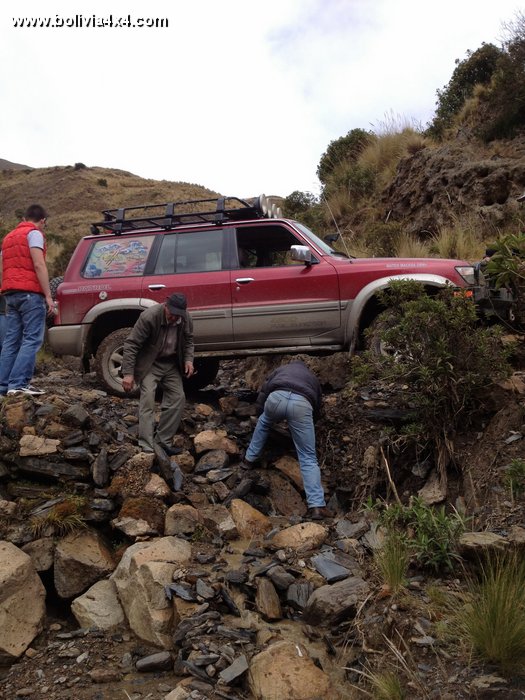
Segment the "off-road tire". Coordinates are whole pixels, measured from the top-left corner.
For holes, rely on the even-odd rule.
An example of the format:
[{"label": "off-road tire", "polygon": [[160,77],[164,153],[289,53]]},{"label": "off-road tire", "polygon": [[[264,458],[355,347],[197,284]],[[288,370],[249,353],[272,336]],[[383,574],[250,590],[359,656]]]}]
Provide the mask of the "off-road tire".
[{"label": "off-road tire", "polygon": [[[57,290],[59,286],[64,280],[64,276],[59,276],[49,280],[49,285],[52,299],[56,301],[56,296]],[[53,313],[48,313],[46,316],[46,327],[49,328],[53,326],[55,318]]]},{"label": "off-road tire", "polygon": [[51,295],[51,296],[55,301],[58,287],[64,281],[64,277],[63,276],[59,276],[53,278],[49,280],[49,284]]},{"label": "off-road tire", "polygon": [[[122,364],[123,348],[125,340],[131,331],[131,328],[127,327],[114,331],[103,340],[96,353],[95,362],[95,369],[98,379],[108,392],[119,397],[138,396],[138,389],[134,389],[133,392],[127,393],[122,389]],[[192,392],[203,388],[213,382],[217,374],[219,366],[219,359],[213,358],[196,358],[195,363],[196,374],[190,379],[184,381],[185,391]]]},{"label": "off-road tire", "polygon": [[117,330],[109,334],[100,344],[96,353],[94,367],[98,378],[101,383],[108,392],[119,397],[134,396],[138,396],[138,389],[134,389],[133,392],[127,393],[122,389],[122,361],[124,342],[132,328],[126,327]]},{"label": "off-road tire", "polygon": [[378,357],[391,356],[395,354],[394,349],[385,342],[382,336],[386,331],[392,329],[396,324],[396,315],[391,311],[388,310],[381,313],[374,319],[366,330],[365,335],[365,347],[374,355]]}]

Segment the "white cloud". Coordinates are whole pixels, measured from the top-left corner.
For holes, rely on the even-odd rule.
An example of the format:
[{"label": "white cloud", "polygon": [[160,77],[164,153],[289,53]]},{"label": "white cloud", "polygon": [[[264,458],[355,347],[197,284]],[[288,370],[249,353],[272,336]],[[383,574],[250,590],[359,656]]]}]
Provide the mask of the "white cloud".
[{"label": "white cloud", "polygon": [[[178,2],[94,1],[76,8],[68,1],[4,1],[0,14],[0,58],[3,68],[0,80],[0,132],[3,137],[0,157],[38,167],[78,163],[125,169],[149,178],[195,182],[226,194],[248,196],[262,192],[285,195],[295,189],[313,190],[317,187],[316,167],[329,142],[353,128],[376,128],[388,113],[425,123],[432,117],[437,90],[450,80],[456,58],[463,59],[467,50],[498,39],[503,21],[511,20],[519,8],[515,2],[483,3],[468,0],[430,4],[407,0],[270,0],[263,3],[244,0]],[[90,17],[157,17],[169,20],[168,29],[89,28],[77,29],[15,29],[13,17],[65,17],[82,15],[84,26]]]}]

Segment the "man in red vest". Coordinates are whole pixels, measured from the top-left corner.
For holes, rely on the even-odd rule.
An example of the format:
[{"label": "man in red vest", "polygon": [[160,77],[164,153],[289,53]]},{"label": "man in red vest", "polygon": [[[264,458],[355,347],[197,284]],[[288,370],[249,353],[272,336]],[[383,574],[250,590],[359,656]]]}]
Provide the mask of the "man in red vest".
[{"label": "man in red vest", "polygon": [[47,215],[42,206],[34,204],[27,209],[24,220],[12,231],[5,236],[2,245],[0,263],[2,286],[1,290],[7,304],[6,332],[0,356],[0,395],[10,395],[23,394],[34,396],[45,393],[29,384],[33,376],[37,353],[41,346],[44,338],[46,314],[53,311],[53,306],[46,263],[46,243],[44,233]]}]

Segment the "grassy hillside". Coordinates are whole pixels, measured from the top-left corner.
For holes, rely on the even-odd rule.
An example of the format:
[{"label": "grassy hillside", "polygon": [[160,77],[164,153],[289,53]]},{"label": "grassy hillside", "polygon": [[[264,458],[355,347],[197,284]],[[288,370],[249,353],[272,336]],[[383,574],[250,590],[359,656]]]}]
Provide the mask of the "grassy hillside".
[{"label": "grassy hillside", "polygon": [[89,234],[89,223],[102,219],[100,213],[104,209],[210,197],[218,194],[199,185],[194,184],[146,179],[121,170],[95,167],[88,168],[79,164],[72,166],[16,170],[6,169],[0,172],[0,237],[13,228],[18,222],[28,204],[39,203],[50,213],[47,232],[49,244],[49,267],[52,275],[61,274],[77,241],[83,236]]},{"label": "grassy hillside", "polygon": [[0,158],[0,170],[8,169],[13,170],[17,170],[28,169],[28,166],[22,164],[16,163],[14,163],[5,159]]}]

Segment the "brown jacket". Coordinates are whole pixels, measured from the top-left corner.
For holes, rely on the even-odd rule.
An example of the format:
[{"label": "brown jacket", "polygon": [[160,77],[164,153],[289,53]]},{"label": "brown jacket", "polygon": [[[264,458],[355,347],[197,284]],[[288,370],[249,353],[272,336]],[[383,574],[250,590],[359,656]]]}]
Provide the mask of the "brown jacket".
[{"label": "brown jacket", "polygon": [[[167,324],[164,304],[156,304],[142,312],[124,344],[122,367],[123,375],[133,375],[137,384],[146,375],[161,350],[164,337],[162,330]],[[177,365],[183,375],[185,362],[193,362],[194,354],[193,325],[190,313],[180,311],[183,321],[177,328]]]}]

